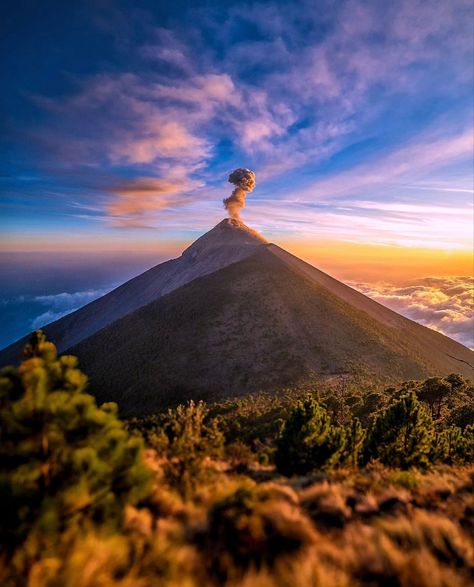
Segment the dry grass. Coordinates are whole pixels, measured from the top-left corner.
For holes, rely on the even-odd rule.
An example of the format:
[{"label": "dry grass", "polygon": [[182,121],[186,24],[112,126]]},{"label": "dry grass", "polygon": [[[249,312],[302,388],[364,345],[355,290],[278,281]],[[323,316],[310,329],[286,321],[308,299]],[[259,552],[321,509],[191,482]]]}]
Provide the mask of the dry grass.
[{"label": "dry grass", "polygon": [[159,474],[160,468],[148,452],[147,457],[156,470],[157,480],[154,493],[141,508],[127,508],[122,532],[113,536],[102,535],[95,530],[80,533],[71,529],[54,549],[50,549],[34,534],[8,565],[0,568],[0,583],[6,587],[154,587],[158,585],[168,587],[359,587],[466,587],[473,584],[474,558],[472,539],[472,483],[474,468],[443,468],[427,473],[411,473],[414,479],[401,477],[399,472],[376,467],[362,472],[337,471],[331,478],[309,483],[275,477],[274,481],[259,483],[244,475],[214,467],[214,474],[186,501],[163,481]]}]

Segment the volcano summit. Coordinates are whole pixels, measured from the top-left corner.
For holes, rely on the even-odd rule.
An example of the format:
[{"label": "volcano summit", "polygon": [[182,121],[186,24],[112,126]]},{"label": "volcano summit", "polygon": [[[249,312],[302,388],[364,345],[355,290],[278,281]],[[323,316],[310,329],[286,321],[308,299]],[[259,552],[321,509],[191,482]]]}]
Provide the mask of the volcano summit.
[{"label": "volcano summit", "polygon": [[[385,383],[458,373],[471,378],[474,352],[451,339],[399,315],[266,240],[239,220],[228,217],[198,239],[177,258],[158,265],[73,313],[45,327],[44,331],[60,350],[77,355],[85,372],[90,376],[91,391],[102,401],[117,401],[124,415],[150,413],[160,407],[190,398],[210,400],[266,390],[302,387],[312,382],[336,377],[353,378]],[[17,361],[25,339],[0,352],[1,364]]]}]

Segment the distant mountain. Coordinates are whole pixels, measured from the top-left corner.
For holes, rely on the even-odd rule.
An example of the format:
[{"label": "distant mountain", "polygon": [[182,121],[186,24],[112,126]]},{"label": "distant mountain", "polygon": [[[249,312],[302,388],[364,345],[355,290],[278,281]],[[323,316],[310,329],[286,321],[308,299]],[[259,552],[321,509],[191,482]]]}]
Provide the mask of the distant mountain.
[{"label": "distant mountain", "polygon": [[147,413],[165,405],[191,398],[215,399],[260,391],[302,386],[309,382],[335,376],[348,376],[381,384],[456,372],[472,378],[473,352],[451,339],[401,316],[265,240],[243,224],[232,220],[225,220],[190,246],[180,258],[157,266],[82,309],[52,324],[45,329],[49,337],[80,358],[82,368],[89,375],[91,388],[100,401],[118,401],[124,414]]}]

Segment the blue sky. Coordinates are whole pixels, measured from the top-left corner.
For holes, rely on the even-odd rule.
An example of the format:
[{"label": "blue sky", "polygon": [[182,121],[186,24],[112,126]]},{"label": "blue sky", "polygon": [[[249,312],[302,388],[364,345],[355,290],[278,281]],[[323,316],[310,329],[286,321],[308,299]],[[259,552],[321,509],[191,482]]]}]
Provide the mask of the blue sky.
[{"label": "blue sky", "polygon": [[50,247],[131,249],[190,240],[223,218],[222,199],[232,190],[226,179],[233,167],[247,166],[257,173],[257,188],[248,198],[243,220],[275,240],[305,239],[466,250],[472,246],[473,15],[471,1],[451,0],[260,2],[127,2],[107,1],[10,3],[6,10],[2,73],[2,109],[6,114],[2,128],[1,219],[4,246],[10,250],[37,250]]}]

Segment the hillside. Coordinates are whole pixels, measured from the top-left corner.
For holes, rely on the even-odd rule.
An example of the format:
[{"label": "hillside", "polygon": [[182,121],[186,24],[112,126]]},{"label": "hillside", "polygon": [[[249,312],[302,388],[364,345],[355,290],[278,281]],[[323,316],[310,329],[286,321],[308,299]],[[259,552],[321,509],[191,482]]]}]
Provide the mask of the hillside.
[{"label": "hillside", "polygon": [[[232,219],[224,219],[210,231],[199,238],[178,257],[160,264],[132,279],[105,295],[70,314],[44,327],[44,331],[55,343],[60,352],[88,337],[116,320],[174,290],[198,277],[211,273],[250,255],[266,241],[263,237],[239,221]],[[0,365],[17,363],[28,337],[24,337],[0,352]]]},{"label": "hillside", "polygon": [[265,390],[275,390],[290,386],[296,387],[327,376],[345,374],[370,378],[375,382],[385,382],[458,372],[470,377],[471,371],[463,361],[472,362],[473,353],[456,342],[400,316],[320,272],[313,274],[273,245],[266,245],[252,255],[213,273],[197,279],[119,320],[72,348],[70,352],[79,356],[81,364],[90,377],[91,389],[100,401],[117,400],[124,414],[150,413],[161,407],[191,398],[215,399]]}]

